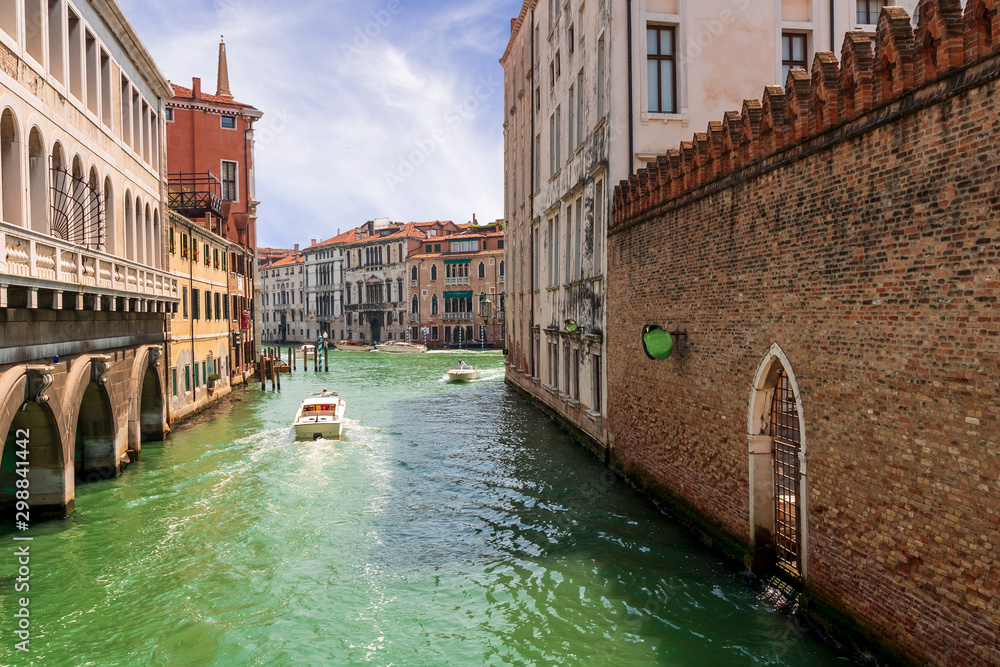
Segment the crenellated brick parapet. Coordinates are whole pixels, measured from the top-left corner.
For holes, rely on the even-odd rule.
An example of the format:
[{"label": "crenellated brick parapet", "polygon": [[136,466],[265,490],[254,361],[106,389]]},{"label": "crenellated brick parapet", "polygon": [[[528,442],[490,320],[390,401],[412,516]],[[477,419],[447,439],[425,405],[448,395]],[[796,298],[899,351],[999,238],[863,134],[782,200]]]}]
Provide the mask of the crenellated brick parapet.
[{"label": "crenellated brick parapet", "polygon": [[611,229],[646,211],[725,178],[745,168],[774,158],[779,154],[910,95],[922,87],[980,61],[1000,54],[1000,0],[969,0],[964,12],[960,0],[921,0],[916,9],[918,23],[914,30],[911,18],[902,7],[885,7],[880,14],[873,51],[870,35],[859,31],[846,33],[839,63],[832,51],[815,54],[811,75],[802,70],[791,70],[784,86],[766,86],[762,100],[745,99],[741,112],[728,111],[721,122],[711,122],[706,131],[662,155],[615,188],[612,209]]}]

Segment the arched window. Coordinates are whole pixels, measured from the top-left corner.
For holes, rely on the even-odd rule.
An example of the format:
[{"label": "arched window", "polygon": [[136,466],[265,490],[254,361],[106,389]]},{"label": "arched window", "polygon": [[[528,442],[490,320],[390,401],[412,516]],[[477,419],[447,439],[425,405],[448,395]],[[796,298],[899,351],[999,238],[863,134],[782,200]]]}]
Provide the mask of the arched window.
[{"label": "arched window", "polygon": [[415,315],[418,314],[418,300],[417,296],[413,296],[411,303],[411,314]]},{"label": "arched window", "polygon": [[410,278],[412,283],[416,283],[418,279],[418,270],[416,266],[412,266],[410,274],[411,274]]},{"label": "arched window", "polygon": [[[31,129],[29,140],[29,191],[29,226],[32,230],[47,235],[49,231],[48,216],[48,181],[47,176],[48,162],[41,133],[37,127]],[[80,170],[82,176],[82,166]]]},{"label": "arched window", "polygon": [[505,275],[505,264],[504,260],[501,260],[499,264],[499,275],[502,279]]},{"label": "arched window", "polygon": [[143,206],[140,198],[136,196],[134,211],[134,221],[136,245],[134,260],[140,263],[145,263],[145,233],[143,215]]},{"label": "arched window", "polygon": [[[144,231],[146,244],[145,249],[145,263],[149,266],[156,266],[156,250],[158,241],[154,234],[153,224],[150,205],[146,203],[145,210]],[[206,243],[205,258],[204,258],[206,265],[209,261],[209,251]]]},{"label": "arched window", "polygon": [[438,299],[436,294],[432,296],[431,307],[431,314],[436,316],[439,312]]},{"label": "arched window", "polygon": [[118,243],[119,235],[116,227],[115,210],[115,202],[113,192],[113,186],[110,177],[106,177],[104,183],[103,200],[106,222],[106,244],[107,252],[114,255],[119,255],[120,251],[118,247]]},{"label": "arched window", "polygon": [[2,215],[3,221],[18,226],[23,225],[22,210],[22,187],[21,142],[15,116],[10,109],[5,109],[0,120],[0,180],[2,180]]},{"label": "arched window", "polygon": [[157,268],[162,268],[162,233],[160,229],[160,224],[157,210],[153,210],[153,238],[156,240],[154,245],[155,251],[154,255],[155,259],[154,266]]},{"label": "arched window", "polygon": [[397,301],[402,302],[404,293],[403,288],[403,278],[399,278],[397,281]]},{"label": "arched window", "polygon": [[101,200],[101,191],[97,169],[93,166],[90,171],[89,184],[90,188],[87,194],[87,219],[86,242],[88,247],[106,250],[107,244],[104,215]]},{"label": "arched window", "polygon": [[392,303],[396,302],[400,300],[400,295],[397,294],[395,299],[393,298],[392,289],[392,279],[387,279],[385,283],[385,303]]},{"label": "arched window", "polygon": [[438,272],[437,265],[432,265],[431,268],[431,275],[430,280],[435,282],[438,278]]},{"label": "arched window", "polygon": [[478,266],[478,276],[480,279],[484,279],[486,274],[485,265],[481,260]]},{"label": "arched window", "polygon": [[124,211],[125,241],[125,258],[134,261],[136,248],[135,241],[135,230],[133,216],[133,206],[130,192],[127,189],[125,194]]}]

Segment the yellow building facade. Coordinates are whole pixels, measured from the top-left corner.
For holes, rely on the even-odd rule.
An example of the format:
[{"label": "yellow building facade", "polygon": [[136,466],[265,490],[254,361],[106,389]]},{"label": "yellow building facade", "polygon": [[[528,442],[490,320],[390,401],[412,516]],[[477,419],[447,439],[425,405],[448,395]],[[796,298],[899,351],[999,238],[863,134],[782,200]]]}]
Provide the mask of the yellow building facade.
[{"label": "yellow building facade", "polygon": [[239,249],[233,243],[174,212],[170,212],[169,249],[171,271],[180,284],[181,304],[169,324],[169,346],[167,387],[170,423],[174,425],[199,412],[229,393],[232,387],[230,363],[233,340],[233,321],[239,321],[239,313],[231,313],[230,278],[232,252]]}]

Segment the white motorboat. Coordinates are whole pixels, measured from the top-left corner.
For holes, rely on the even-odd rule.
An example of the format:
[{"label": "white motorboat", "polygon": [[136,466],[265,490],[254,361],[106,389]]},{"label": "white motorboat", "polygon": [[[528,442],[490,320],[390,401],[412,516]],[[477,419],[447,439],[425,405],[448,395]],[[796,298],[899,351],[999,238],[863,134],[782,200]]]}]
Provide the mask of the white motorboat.
[{"label": "white motorboat", "polygon": [[427,347],[421,344],[409,343],[401,341],[391,341],[376,346],[379,351],[391,353],[422,353],[427,352]]},{"label": "white motorboat", "polygon": [[343,419],[346,405],[336,392],[324,392],[310,393],[302,403],[296,416],[294,426],[297,440],[339,439],[342,434]]},{"label": "white motorboat", "polygon": [[465,366],[461,366],[450,369],[447,373],[449,380],[454,382],[469,381],[481,378],[481,371],[475,367]]},{"label": "white motorboat", "polygon": [[335,344],[336,349],[340,351],[363,352],[368,352],[374,350],[374,347],[358,341],[348,341],[341,341]]}]

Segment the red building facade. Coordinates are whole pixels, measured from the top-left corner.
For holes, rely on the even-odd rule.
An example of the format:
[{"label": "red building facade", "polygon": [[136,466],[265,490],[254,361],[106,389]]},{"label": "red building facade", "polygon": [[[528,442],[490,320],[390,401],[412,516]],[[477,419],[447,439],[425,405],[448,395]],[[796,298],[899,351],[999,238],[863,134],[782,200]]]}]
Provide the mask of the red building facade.
[{"label": "red building facade", "polygon": [[254,173],[254,123],[264,115],[251,105],[236,101],[230,91],[226,47],[222,42],[219,52],[218,84],[216,94],[203,93],[200,78],[193,78],[191,88],[172,84],[174,96],[166,104],[166,134],[170,208],[212,232],[235,243],[244,252],[234,252],[229,263],[228,294],[231,304],[232,357],[230,366],[234,372],[244,374],[252,370],[260,342],[256,327],[258,308],[255,299],[255,261],[257,206]]}]

